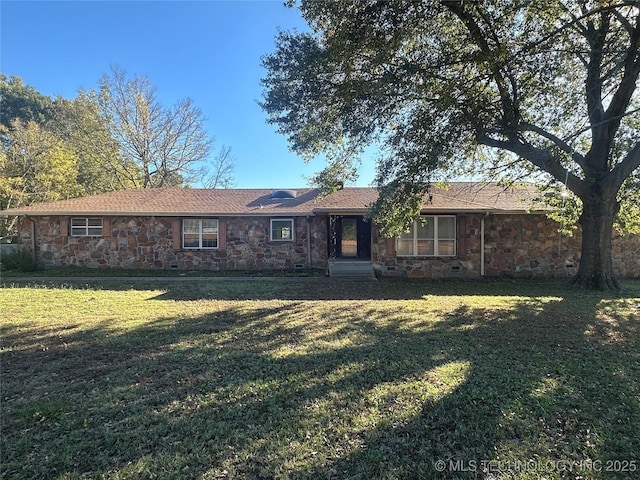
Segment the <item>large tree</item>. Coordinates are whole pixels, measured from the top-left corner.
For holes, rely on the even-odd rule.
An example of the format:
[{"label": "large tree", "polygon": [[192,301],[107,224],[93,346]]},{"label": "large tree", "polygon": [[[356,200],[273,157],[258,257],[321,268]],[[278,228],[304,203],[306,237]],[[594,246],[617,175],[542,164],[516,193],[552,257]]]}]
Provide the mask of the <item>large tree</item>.
[{"label": "large tree", "polygon": [[40,93],[30,86],[24,84],[21,78],[16,76],[9,76],[0,73],[0,103],[2,110],[0,117],[0,124],[10,130],[13,120],[17,118],[24,122],[34,121],[40,125],[50,120],[54,114],[53,100],[49,97]]},{"label": "large tree", "polygon": [[396,233],[419,211],[420,200],[432,180],[448,176],[445,172],[535,174],[563,185],[581,201],[582,253],[580,267],[572,283],[588,288],[619,289],[612,265],[611,252],[612,225],[626,194],[637,188],[637,170],[640,164],[639,97],[636,84],[640,71],[640,0],[576,0],[442,1],[360,0],[334,1],[294,0],[309,25],[312,33],[279,33],[276,51],[263,59],[267,70],[263,106],[271,120],[288,139],[293,150],[309,158],[324,153],[331,163],[320,178],[334,184],[339,171],[353,172],[352,162],[366,145],[377,144],[384,153],[378,164],[378,182],[381,193],[375,212],[389,234]]},{"label": "large tree", "polygon": [[[83,187],[77,182],[78,172],[78,160],[73,150],[51,132],[41,127],[34,120],[24,123],[15,118],[10,127],[0,126],[4,147],[0,149],[0,209],[4,209],[37,203],[77,197],[83,193]],[[0,234],[4,235],[13,229],[15,218],[8,218],[0,222]]]},{"label": "large tree", "polygon": [[141,172],[137,170],[134,162],[121,157],[119,144],[111,135],[106,123],[99,113],[95,92],[80,90],[76,98],[72,100],[57,98],[54,103],[54,112],[53,119],[47,123],[47,127],[72,148],[78,159],[78,182],[83,188],[83,194],[88,195],[134,187],[140,183],[142,177]]},{"label": "large tree", "polygon": [[134,166],[129,172],[129,178],[134,180],[141,171],[141,180],[138,186],[143,188],[156,187],[181,186],[188,184],[197,176],[202,175],[202,164],[207,160],[213,141],[204,128],[204,118],[200,109],[188,98],[180,100],[170,107],[165,106],[158,100],[155,89],[146,76],[130,76],[121,68],[113,67],[110,74],[103,77],[100,83],[99,105],[101,113],[106,122],[112,135],[119,143],[123,167]]},{"label": "large tree", "polygon": [[[81,91],[75,99],[51,98],[24,84],[20,77],[0,74],[0,101],[2,105],[2,115],[0,125],[0,208],[17,207],[30,204],[132,187],[136,184],[127,176],[132,166],[120,158],[118,144],[111,136],[103,120],[99,115],[95,95]],[[15,219],[0,222],[0,234],[9,233],[15,224]],[[138,172],[136,180],[142,178]],[[129,170],[123,169],[124,164]]]}]

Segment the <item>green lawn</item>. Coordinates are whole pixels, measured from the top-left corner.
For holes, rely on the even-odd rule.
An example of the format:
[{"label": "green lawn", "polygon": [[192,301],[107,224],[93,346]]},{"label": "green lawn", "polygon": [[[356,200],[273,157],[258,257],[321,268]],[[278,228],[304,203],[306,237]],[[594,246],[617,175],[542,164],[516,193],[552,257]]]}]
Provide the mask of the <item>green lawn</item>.
[{"label": "green lawn", "polygon": [[629,282],[623,295],[565,290],[563,282],[511,281],[482,282],[385,280],[361,284],[320,279],[293,281],[139,281],[117,278],[83,285],[60,279],[58,284],[24,285],[7,283],[0,291],[1,333],[1,477],[6,479],[97,478],[234,478],[383,479],[446,478],[639,478],[640,468],[640,282]]}]

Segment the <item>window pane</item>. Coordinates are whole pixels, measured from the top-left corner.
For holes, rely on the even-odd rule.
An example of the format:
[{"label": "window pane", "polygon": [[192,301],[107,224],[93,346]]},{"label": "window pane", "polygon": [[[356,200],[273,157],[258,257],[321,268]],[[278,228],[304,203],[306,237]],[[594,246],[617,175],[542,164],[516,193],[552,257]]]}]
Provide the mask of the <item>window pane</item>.
[{"label": "window pane", "polygon": [[292,220],[273,220],[271,225],[272,227],[272,240],[292,240],[292,233],[293,235],[292,226]]},{"label": "window pane", "polygon": [[200,221],[198,220],[184,220],[183,223],[183,232],[186,234],[198,234],[199,232],[199,225]]},{"label": "window pane", "polygon": [[218,244],[218,219],[185,219],[183,222],[183,248],[217,248]]},{"label": "window pane", "polygon": [[191,234],[185,233],[184,236],[183,242],[183,246],[186,248],[199,248],[199,235],[197,234]]},{"label": "window pane", "polygon": [[[430,239],[434,238],[434,218],[432,217],[421,218],[417,223],[417,238]],[[420,222],[424,221],[425,219],[427,223],[423,224]]]},{"label": "window pane", "polygon": [[396,251],[397,255],[406,256],[413,255],[413,239],[406,239],[402,238],[397,240]]},{"label": "window pane", "polygon": [[438,237],[441,239],[455,239],[455,217],[440,217],[438,220]]},{"label": "window pane", "polygon": [[218,244],[218,219],[203,219],[202,222],[202,248],[217,248]]},{"label": "window pane", "polygon": [[422,256],[434,256],[434,244],[433,240],[418,240],[417,245],[417,255]]},{"label": "window pane", "polygon": [[455,255],[455,240],[440,240],[438,243],[438,255],[443,256],[451,256]]},{"label": "window pane", "polygon": [[202,229],[203,233],[217,233],[218,231],[218,220],[214,219],[205,219],[207,220],[202,220]]},{"label": "window pane", "polygon": [[413,228],[408,232],[403,232],[400,237],[402,239],[413,239]]},{"label": "window pane", "polygon": [[204,234],[203,232],[202,243],[202,247],[205,248],[217,248],[217,233],[213,234]]},{"label": "window pane", "polygon": [[102,218],[71,218],[71,236],[101,236],[103,232],[102,223]]},{"label": "window pane", "polygon": [[87,219],[85,218],[72,218],[71,221],[71,226],[74,227],[85,227],[87,224]]}]

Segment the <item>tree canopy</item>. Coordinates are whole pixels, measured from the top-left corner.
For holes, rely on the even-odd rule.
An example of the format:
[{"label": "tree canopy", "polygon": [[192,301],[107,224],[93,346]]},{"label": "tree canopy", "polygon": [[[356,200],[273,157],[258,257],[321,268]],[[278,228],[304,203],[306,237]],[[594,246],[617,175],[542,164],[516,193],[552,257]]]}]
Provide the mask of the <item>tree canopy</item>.
[{"label": "tree canopy", "polygon": [[[12,125],[11,141],[6,148],[0,150],[0,199],[3,209],[40,202],[76,197],[82,194],[83,189],[75,180],[78,173],[78,159],[72,149],[49,131],[42,128],[34,121],[23,123],[15,119]],[[13,221],[4,219],[2,228],[11,228]],[[0,129],[7,130],[2,125]]]},{"label": "tree canopy", "polygon": [[[228,188],[233,182],[233,159],[230,147],[224,147],[212,158],[208,157],[214,140],[204,130],[202,112],[188,99],[181,100],[171,107],[164,106],[156,98],[154,89],[147,77],[128,77],[124,71],[116,67],[102,79],[99,90],[80,90],[74,99],[49,97],[24,84],[19,77],[0,74],[0,100],[2,107],[0,130],[0,203],[1,209],[127,188],[190,186],[197,182],[209,188]],[[0,236],[11,231],[13,220],[0,219]]]},{"label": "tree canopy", "polygon": [[41,124],[51,119],[54,111],[53,101],[50,97],[43,95],[30,86],[24,84],[21,78],[16,76],[10,76],[0,73],[0,97],[2,108],[2,114],[0,117],[0,124],[8,129],[11,128],[12,121],[17,118],[24,122],[32,121]]},{"label": "tree canopy", "polygon": [[262,105],[279,131],[287,137],[293,150],[308,158],[325,152],[330,164],[319,178],[331,187],[337,185],[340,170],[352,169],[364,147],[378,144],[381,152],[376,179],[381,195],[372,212],[388,235],[398,234],[418,215],[422,197],[433,181],[463,175],[490,178],[525,178],[565,187],[578,198],[583,239],[582,260],[574,283],[590,288],[618,288],[610,257],[612,222],[622,203],[636,197],[640,162],[640,97],[636,88],[640,67],[640,0],[528,0],[475,2],[458,0],[424,1],[398,0],[377,1],[351,0],[329,2],[304,0],[289,3],[298,7],[312,29],[311,33],[280,32],[275,52],[265,57],[264,97]]},{"label": "tree canopy", "polygon": [[123,161],[135,167],[130,173],[130,179],[134,182],[137,175],[141,173],[141,179],[137,185],[143,188],[156,187],[181,186],[190,184],[196,176],[203,175],[202,163],[206,161],[214,141],[204,129],[204,118],[201,110],[194,105],[191,99],[187,98],[179,100],[171,107],[166,107],[157,99],[154,87],[146,76],[129,77],[125,71],[118,67],[113,67],[110,74],[103,77],[100,83],[98,103],[102,115],[111,134],[117,141],[120,147],[120,156]]}]

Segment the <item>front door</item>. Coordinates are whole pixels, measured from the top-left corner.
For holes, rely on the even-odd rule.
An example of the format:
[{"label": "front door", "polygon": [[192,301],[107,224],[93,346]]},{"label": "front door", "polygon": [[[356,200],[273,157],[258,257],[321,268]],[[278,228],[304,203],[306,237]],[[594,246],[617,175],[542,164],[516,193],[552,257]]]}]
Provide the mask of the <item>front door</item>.
[{"label": "front door", "polygon": [[371,260],[371,223],[367,221],[361,216],[354,216],[330,216],[329,221],[328,238],[329,258],[353,258]]}]

